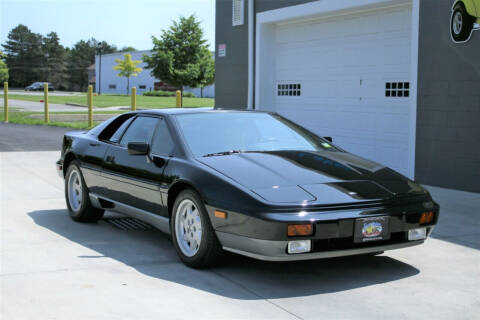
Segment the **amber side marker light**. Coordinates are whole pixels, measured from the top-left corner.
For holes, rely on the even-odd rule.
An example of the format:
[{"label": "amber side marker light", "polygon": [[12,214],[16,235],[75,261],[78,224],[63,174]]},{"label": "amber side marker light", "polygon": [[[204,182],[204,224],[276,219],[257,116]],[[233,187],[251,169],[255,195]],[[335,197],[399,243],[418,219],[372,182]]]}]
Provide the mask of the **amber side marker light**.
[{"label": "amber side marker light", "polygon": [[309,236],[313,234],[313,225],[311,224],[289,224],[288,227],[287,235],[290,236]]},{"label": "amber side marker light", "polygon": [[223,211],[215,210],[214,214],[216,218],[225,219],[227,218],[227,213]]},{"label": "amber side marker light", "polygon": [[421,215],[420,219],[419,224],[427,224],[432,222],[434,218],[434,213],[432,212],[423,212]]}]

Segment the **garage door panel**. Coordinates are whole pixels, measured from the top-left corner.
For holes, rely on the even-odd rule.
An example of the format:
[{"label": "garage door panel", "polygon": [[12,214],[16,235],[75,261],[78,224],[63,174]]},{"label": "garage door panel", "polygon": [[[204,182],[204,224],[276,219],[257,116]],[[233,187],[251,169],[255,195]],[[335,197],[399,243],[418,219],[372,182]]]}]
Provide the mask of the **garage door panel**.
[{"label": "garage door panel", "polygon": [[408,172],[408,152],[410,125],[410,97],[385,97],[385,87],[387,82],[409,82],[411,58],[411,8],[407,7],[394,8],[300,23],[277,26],[275,45],[275,70],[278,83],[301,83],[301,96],[277,96],[274,100],[276,111],[322,136],[332,136],[335,143],[349,151],[392,167],[404,174]]}]

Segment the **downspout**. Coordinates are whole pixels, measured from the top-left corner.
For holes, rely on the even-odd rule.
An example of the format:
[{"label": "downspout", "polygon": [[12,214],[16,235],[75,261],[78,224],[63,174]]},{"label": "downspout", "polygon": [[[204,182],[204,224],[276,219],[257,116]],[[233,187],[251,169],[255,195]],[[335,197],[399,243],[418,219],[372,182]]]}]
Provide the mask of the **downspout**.
[{"label": "downspout", "polygon": [[253,101],[254,95],[253,96],[254,84],[254,31],[255,27],[254,20],[254,0],[248,0],[248,88],[247,105],[247,109],[254,109],[253,105]]}]

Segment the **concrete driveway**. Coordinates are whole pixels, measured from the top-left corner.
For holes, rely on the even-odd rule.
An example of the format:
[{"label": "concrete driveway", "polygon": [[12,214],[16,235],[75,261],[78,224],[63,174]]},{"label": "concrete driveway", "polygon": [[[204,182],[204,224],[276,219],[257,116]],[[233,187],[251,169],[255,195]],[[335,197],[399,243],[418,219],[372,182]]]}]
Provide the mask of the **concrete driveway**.
[{"label": "concrete driveway", "polygon": [[[46,146],[52,146],[61,139],[62,131],[55,128],[29,127],[0,124],[0,138],[12,141],[0,143],[1,248],[0,295],[0,319],[370,319],[477,319],[480,312],[480,195],[437,188],[429,188],[442,207],[440,223],[433,236],[422,246],[393,251],[376,257],[354,257],[294,263],[268,263],[231,255],[223,265],[213,269],[200,271],[187,268],[179,261],[168,237],[155,230],[142,230],[138,227],[121,228],[109,219],[93,224],[75,223],[69,218],[64,201],[63,181],[55,174],[54,162],[59,158],[59,151],[44,151],[26,146],[24,152],[5,147],[19,141],[42,135]],[[108,212],[107,218],[115,216]]]}]

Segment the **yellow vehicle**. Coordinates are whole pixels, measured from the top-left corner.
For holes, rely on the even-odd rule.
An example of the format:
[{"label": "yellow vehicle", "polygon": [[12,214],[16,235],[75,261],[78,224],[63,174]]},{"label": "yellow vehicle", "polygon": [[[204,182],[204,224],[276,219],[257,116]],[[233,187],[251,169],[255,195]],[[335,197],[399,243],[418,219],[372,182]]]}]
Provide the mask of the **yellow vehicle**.
[{"label": "yellow vehicle", "polygon": [[473,31],[480,29],[480,0],[456,0],[453,6],[451,20],[451,34],[454,41],[459,42],[464,42],[469,40]]}]

